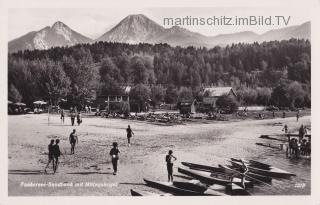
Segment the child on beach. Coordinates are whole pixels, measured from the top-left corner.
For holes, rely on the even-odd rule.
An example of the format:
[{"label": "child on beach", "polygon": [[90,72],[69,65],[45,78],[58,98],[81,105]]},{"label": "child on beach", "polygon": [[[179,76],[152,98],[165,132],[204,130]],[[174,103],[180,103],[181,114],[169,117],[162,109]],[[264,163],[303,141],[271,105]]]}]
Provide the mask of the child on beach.
[{"label": "child on beach", "polygon": [[287,124],[285,124],[282,130],[283,131],[284,131],[286,135],[288,132],[288,128]]},{"label": "child on beach", "polygon": [[173,154],[173,151],[171,150],[170,149],[167,156],[166,154],[166,158],[165,158],[167,166],[168,178],[168,182],[171,182],[169,181],[173,182],[173,162],[177,160],[177,158],[171,154]]},{"label": "child on beach", "polygon": [[135,134],[134,133],[130,127],[130,125],[128,125],[128,128],[126,130],[127,134],[128,146],[130,146],[130,141],[131,137]]},{"label": "child on beach", "polygon": [[119,157],[119,155],[120,151],[119,151],[117,142],[114,142],[113,144],[113,148],[111,149],[109,154],[111,157],[113,167],[114,173],[113,171],[113,175],[116,175],[117,173],[117,168]]}]

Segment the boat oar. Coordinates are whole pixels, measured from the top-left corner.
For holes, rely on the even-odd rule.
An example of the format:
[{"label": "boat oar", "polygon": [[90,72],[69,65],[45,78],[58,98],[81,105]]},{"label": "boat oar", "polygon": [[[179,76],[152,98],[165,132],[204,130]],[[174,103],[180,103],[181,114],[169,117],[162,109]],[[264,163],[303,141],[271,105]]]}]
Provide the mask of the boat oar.
[{"label": "boat oar", "polygon": [[249,178],[254,180],[258,182],[272,187],[273,186],[260,180],[250,176],[244,174],[237,170],[230,168],[228,169],[230,169],[236,173]]}]

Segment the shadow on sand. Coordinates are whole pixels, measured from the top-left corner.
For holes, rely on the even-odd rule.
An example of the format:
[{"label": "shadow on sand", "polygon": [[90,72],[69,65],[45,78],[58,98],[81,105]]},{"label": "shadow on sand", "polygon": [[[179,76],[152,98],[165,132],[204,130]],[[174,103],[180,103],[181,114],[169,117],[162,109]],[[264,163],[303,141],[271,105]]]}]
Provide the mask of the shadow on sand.
[{"label": "shadow on sand", "polygon": [[37,175],[44,174],[44,172],[40,170],[10,170],[9,169],[8,174],[19,175]]},{"label": "shadow on sand", "polygon": [[139,183],[127,183],[123,182],[125,183],[118,183],[121,185],[137,185],[144,186],[147,184]]},{"label": "shadow on sand", "polygon": [[114,173],[108,172],[102,172],[92,171],[90,172],[70,172],[65,174],[69,174],[82,175],[83,175],[98,174],[102,174],[111,175]]}]

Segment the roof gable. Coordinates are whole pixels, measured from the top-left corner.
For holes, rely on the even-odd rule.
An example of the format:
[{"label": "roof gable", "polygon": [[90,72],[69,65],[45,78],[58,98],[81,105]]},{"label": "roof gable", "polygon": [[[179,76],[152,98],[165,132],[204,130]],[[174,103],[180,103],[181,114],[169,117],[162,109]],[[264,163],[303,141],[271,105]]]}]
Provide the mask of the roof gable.
[{"label": "roof gable", "polygon": [[203,92],[206,97],[219,97],[223,95],[228,94],[231,92],[236,96],[236,95],[233,90],[232,87],[207,87],[206,89],[205,87]]}]

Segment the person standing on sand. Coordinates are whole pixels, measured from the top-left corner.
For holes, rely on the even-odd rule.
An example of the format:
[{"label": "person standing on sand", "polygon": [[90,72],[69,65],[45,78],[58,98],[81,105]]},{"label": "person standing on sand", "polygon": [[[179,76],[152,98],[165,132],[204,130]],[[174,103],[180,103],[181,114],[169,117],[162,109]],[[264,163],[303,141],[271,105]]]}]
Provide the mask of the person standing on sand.
[{"label": "person standing on sand", "polygon": [[286,113],[287,112],[283,111],[283,118],[286,118]]},{"label": "person standing on sand", "polygon": [[116,175],[117,173],[117,168],[119,157],[119,155],[120,151],[119,151],[117,142],[113,142],[113,147],[110,151],[109,154],[111,157],[113,167],[114,173],[113,171],[113,175]]},{"label": "person standing on sand", "polygon": [[301,142],[303,138],[304,138],[307,133],[307,130],[305,125],[304,127],[303,123],[299,129],[299,142]]},{"label": "person standing on sand", "polygon": [[134,133],[130,127],[130,125],[128,125],[128,128],[126,130],[127,134],[128,146],[130,146],[130,139],[134,134]]},{"label": "person standing on sand", "polygon": [[177,160],[177,158],[171,154],[173,154],[173,151],[171,150],[169,150],[168,155],[167,154],[165,158],[167,166],[168,178],[168,182],[171,182],[169,181],[173,182],[173,162]]},{"label": "person standing on sand", "polygon": [[55,163],[54,158],[53,152],[54,154],[53,148],[54,144],[54,140],[53,139],[49,142],[51,143],[48,145],[48,162],[45,168],[44,172],[47,173],[46,169],[50,166],[49,165],[51,162],[52,160],[52,165],[54,170]]},{"label": "person standing on sand", "polygon": [[71,120],[71,125],[74,126],[75,116],[75,112],[73,109],[70,114]]},{"label": "person standing on sand", "polygon": [[60,115],[61,113],[61,122],[64,124],[65,113],[63,109],[62,108]]},{"label": "person standing on sand", "polygon": [[297,122],[298,122],[300,115],[300,111],[298,110],[296,114],[296,116]]},{"label": "person standing on sand", "polygon": [[77,115],[77,121],[79,127],[82,122],[82,118],[80,110]]},{"label": "person standing on sand", "polygon": [[74,154],[75,144],[78,143],[78,138],[76,133],[76,129],[73,129],[73,131],[70,135],[69,137],[69,141],[71,145],[71,154]]},{"label": "person standing on sand", "polygon": [[54,145],[53,146],[53,154],[55,162],[54,165],[54,173],[56,173],[58,166],[59,162],[59,158],[62,154],[63,155],[61,151],[60,152],[59,144],[60,140],[58,139],[57,138],[55,142],[57,143]]}]

